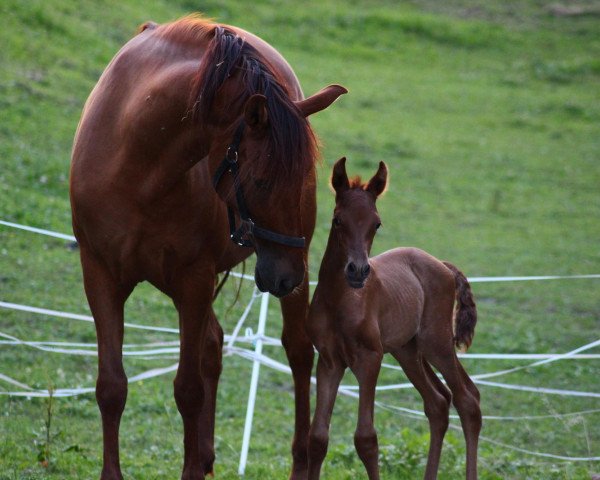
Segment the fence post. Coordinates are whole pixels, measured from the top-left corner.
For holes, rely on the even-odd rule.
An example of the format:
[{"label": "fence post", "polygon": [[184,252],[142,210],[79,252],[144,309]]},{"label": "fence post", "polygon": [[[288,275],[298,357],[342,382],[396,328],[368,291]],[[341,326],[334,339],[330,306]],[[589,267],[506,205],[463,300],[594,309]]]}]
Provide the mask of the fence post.
[{"label": "fence post", "polygon": [[[260,367],[259,358],[255,358],[253,366],[246,415],[240,459],[238,474],[244,476],[246,466],[253,419]],[[262,294],[256,342],[255,345],[255,355],[258,356],[262,354],[263,340],[268,310],[269,296],[268,292]]]}]

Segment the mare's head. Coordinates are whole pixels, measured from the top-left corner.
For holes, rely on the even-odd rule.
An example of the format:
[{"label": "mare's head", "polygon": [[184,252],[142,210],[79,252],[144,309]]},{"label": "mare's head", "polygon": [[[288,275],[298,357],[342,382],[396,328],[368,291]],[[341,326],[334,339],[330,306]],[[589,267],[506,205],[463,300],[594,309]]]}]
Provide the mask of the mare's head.
[{"label": "mare's head", "polygon": [[345,260],[344,274],[348,283],[352,288],[362,288],[370,272],[369,256],[374,236],[381,225],[381,221],[376,206],[376,199],[385,191],[387,184],[387,168],[384,162],[380,162],[378,170],[368,182],[363,183],[359,177],[349,179],[347,175],[345,165],[346,160],[343,156],[334,166],[331,180],[331,184],[336,194],[336,202],[332,224],[331,236],[338,250],[337,254]]},{"label": "mare's head", "polygon": [[[242,224],[242,230],[232,237],[242,244],[253,247],[257,255],[255,277],[258,288],[280,297],[286,295],[303,281],[305,274],[306,251],[314,226],[314,212],[315,164],[317,157],[317,142],[307,120],[308,116],[326,108],[347,90],[334,84],[303,100],[293,101],[290,96],[298,96],[299,88],[284,78],[284,73],[270,63],[267,51],[264,55],[232,31],[218,27],[203,59],[203,65],[198,75],[196,112],[207,131],[210,143],[209,161],[215,187],[218,194],[236,216],[234,231]],[[227,157],[235,162],[234,169],[220,168],[228,162]]]}]

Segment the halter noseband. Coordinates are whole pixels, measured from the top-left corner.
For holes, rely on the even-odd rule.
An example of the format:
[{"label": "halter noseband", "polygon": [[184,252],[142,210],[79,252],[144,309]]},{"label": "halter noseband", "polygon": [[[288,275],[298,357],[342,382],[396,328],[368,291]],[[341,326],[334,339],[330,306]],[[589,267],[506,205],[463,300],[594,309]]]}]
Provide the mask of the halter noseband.
[{"label": "halter noseband", "polygon": [[242,121],[235,131],[232,141],[227,150],[223,160],[219,165],[213,177],[213,187],[216,189],[223,175],[228,171],[232,174],[238,211],[241,221],[241,225],[237,228],[233,209],[228,204],[227,209],[230,228],[230,237],[234,243],[246,247],[253,247],[254,245],[252,238],[259,238],[290,247],[304,248],[305,244],[305,238],[289,236],[277,233],[270,230],[259,227],[253,221],[247,208],[239,178],[238,153],[246,122]]}]

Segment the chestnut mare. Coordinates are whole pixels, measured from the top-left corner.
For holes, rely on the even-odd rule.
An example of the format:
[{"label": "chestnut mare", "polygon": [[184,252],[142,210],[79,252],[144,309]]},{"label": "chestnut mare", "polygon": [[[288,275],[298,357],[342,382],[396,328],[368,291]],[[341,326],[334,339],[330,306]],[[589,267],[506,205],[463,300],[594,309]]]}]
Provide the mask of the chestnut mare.
[{"label": "chestnut mare", "polygon": [[[449,406],[452,399],[458,411],[466,440],[467,452],[467,479],[477,478],[477,446],[481,423],[478,391],[459,362],[455,352],[455,345],[468,347],[471,343],[477,318],[475,306],[468,281],[458,269],[449,263],[439,261],[425,252],[414,248],[397,248],[372,258],[368,258],[375,232],[381,224],[375,202],[387,185],[387,168],[382,161],[375,176],[365,185],[358,178],[347,180],[344,157],[335,164],[331,181],[336,193],[336,203],[331,232],[319,273],[319,279],[309,311],[308,328],[309,334],[319,353],[317,368],[317,403],[309,437],[309,479],[318,479],[327,448],[331,415],[338,388],[346,367],[350,367],[359,382],[359,402],[358,421],[354,439],[355,447],[371,479],[379,479],[377,435],[373,425],[375,390],[383,354],[389,352],[397,359],[407,376],[423,397],[425,412],[429,420],[431,437],[425,479],[436,479],[444,434],[448,428]],[[452,394],[433,371],[430,363],[441,372],[451,390]],[[453,316],[456,322],[456,334],[453,336]]]},{"label": "chestnut mare", "polygon": [[263,40],[236,27],[218,25],[198,17],[190,17],[162,26],[149,22],[116,55],[102,75],[86,103],[74,142],[71,171],[71,197],[74,231],[80,246],[85,290],[96,324],[99,358],[96,396],[103,423],[103,479],[122,479],[119,459],[118,430],[127,395],[127,381],[122,362],[124,303],[138,282],[148,281],[172,298],[179,315],[180,361],[174,384],[175,399],[184,424],[184,452],[183,479],[202,479],[214,469],[214,429],[216,390],[221,368],[222,332],[212,308],[216,274],[230,269],[256,251],[257,257],[255,276],[258,287],[280,298],[284,320],[282,337],[295,381],[296,409],[292,478],[306,478],[308,433],[310,418],[309,394],[313,349],[305,327],[308,308],[307,253],[315,223],[315,179],[316,141],[306,117],[326,108],[347,90],[334,84],[304,100],[297,78],[284,58]]}]

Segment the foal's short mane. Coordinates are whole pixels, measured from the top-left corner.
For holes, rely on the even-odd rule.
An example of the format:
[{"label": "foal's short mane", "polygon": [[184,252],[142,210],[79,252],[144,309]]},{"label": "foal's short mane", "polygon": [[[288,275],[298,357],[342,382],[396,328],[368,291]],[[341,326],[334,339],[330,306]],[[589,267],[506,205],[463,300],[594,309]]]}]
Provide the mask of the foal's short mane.
[{"label": "foal's short mane", "polygon": [[[349,185],[349,189],[352,190],[366,190],[367,186],[368,186],[368,182],[363,182],[363,181],[359,175],[354,176],[348,179]],[[334,190],[334,186],[330,185],[332,189],[333,190]]]},{"label": "foal's short mane", "polygon": [[232,78],[238,82],[239,91],[236,97],[229,100],[231,108],[238,110],[241,117],[244,103],[252,94],[261,94],[266,97],[269,126],[268,130],[270,155],[261,155],[262,165],[253,164],[254,171],[269,180],[272,188],[283,185],[289,186],[290,177],[299,182],[313,166],[317,155],[317,142],[308,122],[290,98],[275,70],[257,50],[232,30],[222,26],[213,24],[213,37],[202,59],[202,63],[192,87],[191,108],[195,119],[204,123],[209,122],[214,114],[212,107],[218,91],[228,79]]},{"label": "foal's short mane", "polygon": [[349,179],[349,183],[350,189],[355,189],[364,190],[367,188],[368,182],[363,182],[360,176],[357,175]]}]

